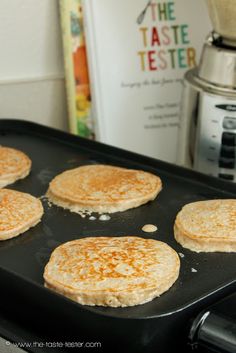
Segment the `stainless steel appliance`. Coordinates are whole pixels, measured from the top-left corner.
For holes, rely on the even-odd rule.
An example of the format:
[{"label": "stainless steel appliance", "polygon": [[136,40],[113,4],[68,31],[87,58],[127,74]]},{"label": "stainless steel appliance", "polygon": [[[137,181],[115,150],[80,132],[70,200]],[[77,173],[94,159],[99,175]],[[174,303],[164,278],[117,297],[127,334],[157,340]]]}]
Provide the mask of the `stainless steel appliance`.
[{"label": "stainless steel appliance", "polygon": [[187,166],[201,172],[220,177],[227,180],[236,181],[236,4],[234,0],[207,0],[208,9],[212,22],[214,30],[208,37],[204,45],[200,61],[199,66],[187,72],[184,78],[184,87],[182,101],[178,160],[179,164]]}]

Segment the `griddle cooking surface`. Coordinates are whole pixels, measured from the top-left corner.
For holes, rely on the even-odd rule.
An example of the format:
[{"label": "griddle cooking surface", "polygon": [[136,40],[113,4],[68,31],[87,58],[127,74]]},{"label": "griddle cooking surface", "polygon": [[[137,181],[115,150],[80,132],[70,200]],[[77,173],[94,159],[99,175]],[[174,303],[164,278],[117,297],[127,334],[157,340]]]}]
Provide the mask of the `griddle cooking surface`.
[{"label": "griddle cooking surface", "polygon": [[[43,200],[43,204],[45,212],[42,222],[19,237],[0,243],[0,267],[12,272],[19,276],[43,287],[43,272],[52,250],[60,244],[67,241],[88,236],[111,236],[134,235],[164,241],[181,254],[181,269],[179,278],[168,292],[146,304],[128,308],[83,307],[87,310],[103,315],[107,315],[119,318],[144,318],[168,315],[184,308],[222,288],[235,282],[236,274],[236,254],[216,253],[195,253],[183,248],[174,240],[173,231],[173,226],[176,214],[184,204],[194,201],[219,198],[236,198],[235,185],[196,173],[156,160],[83,139],[35,124],[18,121],[0,120],[0,144],[6,146],[17,148],[25,152],[32,160],[32,172],[28,177],[7,187],[17,190],[30,193],[37,197],[44,195],[51,179],[59,173],[65,170],[88,164],[101,163],[146,170],[160,176],[163,182],[163,190],[155,200],[138,208],[119,213],[111,214],[111,220],[107,221],[96,220],[92,221],[53,205],[48,205],[47,201]],[[154,233],[144,233],[141,229],[143,225],[149,223],[157,225],[158,231]]]}]

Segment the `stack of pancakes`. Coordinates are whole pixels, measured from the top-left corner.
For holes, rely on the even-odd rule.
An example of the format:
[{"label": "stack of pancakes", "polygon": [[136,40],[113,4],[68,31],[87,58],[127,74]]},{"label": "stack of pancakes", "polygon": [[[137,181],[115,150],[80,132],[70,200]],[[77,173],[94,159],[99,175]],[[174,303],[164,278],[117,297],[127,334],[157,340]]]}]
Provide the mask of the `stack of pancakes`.
[{"label": "stack of pancakes", "polygon": [[236,252],[236,200],[232,199],[219,200],[214,200],[200,201],[185,205],[181,211],[177,215],[174,228],[175,239],[184,247],[197,252],[213,252],[217,251],[222,252]]}]

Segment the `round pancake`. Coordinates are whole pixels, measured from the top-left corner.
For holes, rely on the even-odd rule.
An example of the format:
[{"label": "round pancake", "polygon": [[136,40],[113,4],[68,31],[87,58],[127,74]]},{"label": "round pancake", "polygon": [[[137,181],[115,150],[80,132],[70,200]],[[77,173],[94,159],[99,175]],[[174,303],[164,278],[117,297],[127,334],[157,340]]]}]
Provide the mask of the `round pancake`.
[{"label": "round pancake", "polygon": [[236,252],[236,200],[232,199],[219,199],[217,200],[211,200],[195,202],[185,205],[176,217],[174,228],[175,239],[184,247],[197,252]]},{"label": "round pancake", "polygon": [[135,170],[116,167],[105,165],[88,165],[66,171],[55,177],[51,182],[47,194],[50,201],[55,204],[62,207],[78,213],[82,211],[105,213],[111,213],[119,211],[124,211],[131,208],[137,207],[155,198],[162,188],[162,184],[159,177],[150,173],[139,170]]},{"label": "round pancake", "polygon": [[40,200],[28,194],[8,189],[0,189],[0,240],[6,240],[17,236],[23,233],[31,227],[35,226],[40,220],[43,214],[43,208]]},{"label": "round pancake", "polygon": [[180,262],[177,253],[165,243],[151,239],[145,239],[134,236],[125,236],[123,237],[88,237],[68,242],[56,248],[53,252],[48,263],[45,268],[44,274],[45,286],[81,304],[94,306],[93,305],[116,307],[132,306],[145,303],[160,295],[169,289],[177,279],[179,274]]},{"label": "round pancake", "polygon": [[0,146],[0,188],[4,187],[15,182],[16,180],[24,178],[29,174],[31,167],[31,161],[27,155],[20,151],[16,149],[7,147]]}]

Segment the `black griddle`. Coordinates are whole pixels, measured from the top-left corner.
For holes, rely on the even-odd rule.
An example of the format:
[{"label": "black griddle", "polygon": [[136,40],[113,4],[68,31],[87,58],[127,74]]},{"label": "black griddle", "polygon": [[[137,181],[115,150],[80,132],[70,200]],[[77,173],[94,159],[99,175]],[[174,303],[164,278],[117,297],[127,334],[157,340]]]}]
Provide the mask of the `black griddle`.
[{"label": "black griddle", "polygon": [[[9,188],[29,193],[37,197],[44,196],[50,180],[62,171],[84,165],[101,163],[149,171],[160,176],[163,182],[163,189],[156,200],[138,208],[119,213],[111,214],[110,221],[90,220],[53,205],[42,199],[45,212],[42,222],[19,237],[0,243],[0,279],[1,283],[0,310],[6,312],[27,327],[34,328],[45,339],[54,339],[63,335],[73,340],[79,336],[102,342],[102,346],[97,351],[108,348],[115,352],[125,351],[130,352],[159,352],[164,353],[187,349],[187,337],[192,318],[207,305],[236,290],[236,253],[195,253],[183,248],[173,238],[173,226],[176,214],[186,203],[200,200],[236,197],[236,184],[214,178],[154,159],[85,139],[33,123],[17,120],[0,120],[0,144],[22,150],[32,159],[32,171],[28,177],[13,184]],[[146,304],[127,308],[108,308],[83,306],[45,288],[43,281],[43,271],[53,249],[63,242],[89,236],[122,236],[135,235],[164,241],[176,250],[181,256],[181,269],[179,278],[168,292]],[[159,230],[154,233],[145,233],[140,229],[147,223],[156,224]],[[36,352],[35,347],[30,347],[29,351]],[[44,347],[45,352],[50,351],[49,347]],[[40,324],[41,319],[45,321],[44,325]]]}]

